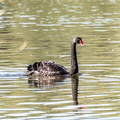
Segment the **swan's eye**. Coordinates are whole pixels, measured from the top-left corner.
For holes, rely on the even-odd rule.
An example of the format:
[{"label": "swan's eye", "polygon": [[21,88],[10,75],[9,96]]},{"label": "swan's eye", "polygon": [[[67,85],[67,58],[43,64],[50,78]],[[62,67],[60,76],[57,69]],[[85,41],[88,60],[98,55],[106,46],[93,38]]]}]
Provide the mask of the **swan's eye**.
[{"label": "swan's eye", "polygon": [[78,45],[80,43],[80,39],[77,39],[76,42]]}]

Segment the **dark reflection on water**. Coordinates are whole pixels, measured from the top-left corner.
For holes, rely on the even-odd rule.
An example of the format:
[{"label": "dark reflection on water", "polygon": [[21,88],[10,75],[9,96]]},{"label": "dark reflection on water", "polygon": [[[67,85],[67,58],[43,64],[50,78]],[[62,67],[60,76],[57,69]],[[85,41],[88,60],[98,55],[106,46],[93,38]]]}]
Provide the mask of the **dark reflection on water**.
[{"label": "dark reflection on water", "polygon": [[78,105],[78,90],[79,76],[77,75],[73,75],[69,76],[49,76],[35,77],[32,76],[28,77],[28,83],[30,86],[41,87],[48,88],[49,86],[49,88],[54,86],[55,88],[56,85],[60,85],[62,82],[64,84],[65,79],[70,78],[71,80],[72,89],[71,87],[72,93],[73,103],[74,105]]},{"label": "dark reflection on water", "polygon": [[78,90],[79,78],[78,77],[80,76],[74,75],[72,76],[71,77],[71,81],[72,89],[72,93],[73,101],[74,105],[78,105]]},{"label": "dark reflection on water", "polygon": [[31,87],[31,85],[37,87],[42,87],[43,85],[46,86],[44,85],[48,86],[52,86],[58,83],[60,83],[64,81],[67,77],[68,76],[42,76],[44,77],[40,76],[40,77],[31,76],[29,77],[28,78],[28,83]]}]

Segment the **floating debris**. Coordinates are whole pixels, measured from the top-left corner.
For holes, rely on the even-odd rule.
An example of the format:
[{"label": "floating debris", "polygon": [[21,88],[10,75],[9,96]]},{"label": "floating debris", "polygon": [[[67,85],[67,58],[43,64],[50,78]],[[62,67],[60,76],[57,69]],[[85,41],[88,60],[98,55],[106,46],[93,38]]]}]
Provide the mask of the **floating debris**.
[{"label": "floating debris", "polygon": [[22,51],[27,47],[28,43],[27,41],[24,41],[22,45],[19,47],[19,51]]}]

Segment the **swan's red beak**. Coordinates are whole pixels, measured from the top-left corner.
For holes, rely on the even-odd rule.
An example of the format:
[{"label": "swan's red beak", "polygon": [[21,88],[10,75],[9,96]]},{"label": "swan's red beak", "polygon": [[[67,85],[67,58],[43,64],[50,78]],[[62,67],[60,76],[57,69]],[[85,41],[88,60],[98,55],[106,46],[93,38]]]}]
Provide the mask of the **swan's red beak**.
[{"label": "swan's red beak", "polygon": [[82,38],[79,43],[80,44],[83,46],[85,46],[85,45],[82,40]]}]

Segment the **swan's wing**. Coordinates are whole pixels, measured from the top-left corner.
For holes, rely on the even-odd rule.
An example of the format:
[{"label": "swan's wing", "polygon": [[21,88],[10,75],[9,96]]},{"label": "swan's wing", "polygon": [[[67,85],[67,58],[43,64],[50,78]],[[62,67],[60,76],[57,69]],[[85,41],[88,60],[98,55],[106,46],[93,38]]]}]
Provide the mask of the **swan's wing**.
[{"label": "swan's wing", "polygon": [[59,75],[68,74],[68,73],[65,67],[61,65],[51,61],[48,61],[44,62],[36,62],[33,64],[28,66],[28,71],[37,71],[41,74],[39,75]]}]

